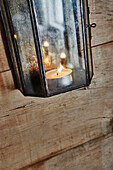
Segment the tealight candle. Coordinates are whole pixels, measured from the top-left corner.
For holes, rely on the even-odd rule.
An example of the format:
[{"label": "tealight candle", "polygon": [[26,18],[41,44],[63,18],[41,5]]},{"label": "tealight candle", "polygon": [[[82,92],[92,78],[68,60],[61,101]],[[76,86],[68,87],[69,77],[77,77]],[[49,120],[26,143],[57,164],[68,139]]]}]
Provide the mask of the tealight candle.
[{"label": "tealight candle", "polygon": [[44,41],[43,44],[43,51],[44,61],[45,67],[47,67],[51,64],[51,60],[49,54],[49,42],[48,41]]},{"label": "tealight candle", "polygon": [[61,65],[59,69],[54,69],[50,71],[46,72],[46,77],[48,84],[49,88],[53,89],[53,88],[57,87],[55,88],[60,87],[64,87],[68,86],[72,84],[72,70],[70,69],[65,68]]}]

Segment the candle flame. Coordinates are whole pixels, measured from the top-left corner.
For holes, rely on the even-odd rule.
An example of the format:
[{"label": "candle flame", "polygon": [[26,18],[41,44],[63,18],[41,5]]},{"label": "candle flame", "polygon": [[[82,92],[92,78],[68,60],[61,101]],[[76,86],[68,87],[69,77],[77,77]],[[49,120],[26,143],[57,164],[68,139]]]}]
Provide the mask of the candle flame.
[{"label": "candle flame", "polygon": [[43,46],[45,47],[49,47],[49,42],[48,41],[44,41]]},{"label": "candle flame", "polygon": [[60,56],[61,59],[65,59],[66,57],[66,55],[63,51]]},{"label": "candle flame", "polygon": [[14,33],[14,38],[17,39],[17,35],[15,34]]},{"label": "candle flame", "polygon": [[57,75],[64,69],[63,65],[60,64],[60,66],[58,70],[57,71]]}]

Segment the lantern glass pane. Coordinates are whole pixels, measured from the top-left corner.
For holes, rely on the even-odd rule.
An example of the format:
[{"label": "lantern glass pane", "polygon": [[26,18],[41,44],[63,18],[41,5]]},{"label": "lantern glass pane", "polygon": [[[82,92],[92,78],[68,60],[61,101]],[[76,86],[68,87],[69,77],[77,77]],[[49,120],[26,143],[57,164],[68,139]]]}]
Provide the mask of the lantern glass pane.
[{"label": "lantern glass pane", "polygon": [[[12,40],[9,27],[8,22],[8,20],[6,14],[4,10],[4,6],[2,2],[1,0],[1,4],[0,4],[2,9],[4,13],[4,22],[6,27],[5,28],[5,32],[7,28],[7,31],[6,40],[10,41],[9,42],[7,47],[9,47],[6,49],[10,48],[9,54],[10,52],[9,56],[10,54],[12,58],[12,61],[10,61],[14,63],[15,73],[13,71],[13,75],[16,77],[16,81],[15,79],[17,87],[23,92],[22,86],[19,74],[19,72],[16,60],[14,49]],[[2,18],[3,20],[3,16],[2,14]]]},{"label": "lantern glass pane", "polygon": [[27,0],[7,0],[7,2],[9,13],[11,17],[11,20],[13,28],[13,34],[15,41],[16,46],[17,44],[16,54],[18,57],[19,70],[21,67],[21,74],[25,93],[31,95],[35,95],[42,91],[41,88],[40,78],[40,74],[37,57],[35,47],[34,39],[31,21],[29,9],[28,5]]},{"label": "lantern glass pane", "polygon": [[85,32],[84,34],[83,27],[83,18],[82,5],[81,1],[77,0],[68,0],[70,1],[64,0],[34,0],[35,7],[35,11],[37,19],[39,31],[39,36],[42,48],[43,59],[45,68],[45,73],[49,91],[51,93],[57,92],[65,88],[65,89],[71,87],[79,87],[85,84],[86,84],[85,58],[84,53],[84,39],[83,39]]},{"label": "lantern glass pane", "polygon": [[87,0],[1,0],[0,5],[2,10],[0,11],[3,17],[6,32],[10,51],[11,55],[13,59],[13,67],[16,73],[19,84],[19,88],[25,95],[38,96],[49,96],[57,94],[81,87],[88,86],[92,77],[93,71],[92,65],[91,46],[91,36],[89,26],[89,22],[88,7]]}]

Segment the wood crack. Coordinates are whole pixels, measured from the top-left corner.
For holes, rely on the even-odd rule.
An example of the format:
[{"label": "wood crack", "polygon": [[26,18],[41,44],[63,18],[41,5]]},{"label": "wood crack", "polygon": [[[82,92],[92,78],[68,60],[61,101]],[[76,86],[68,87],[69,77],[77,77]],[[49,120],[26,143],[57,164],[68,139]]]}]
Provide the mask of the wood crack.
[{"label": "wood crack", "polygon": [[[91,90],[100,89],[107,88],[105,89],[112,88],[113,88],[113,86],[101,86],[93,87],[87,86],[89,87],[83,87],[76,90],[76,91],[87,90]],[[92,84],[92,83],[91,82],[91,84]]]},{"label": "wood crack", "polygon": [[2,148],[0,148],[0,150],[6,149],[12,146],[12,144],[8,145]]},{"label": "wood crack", "polygon": [[32,104],[36,102],[31,101],[31,102],[21,106],[14,108],[10,110],[7,111],[12,111],[20,109],[25,108],[32,105]]},{"label": "wood crack", "polygon": [[93,48],[105,45],[112,44],[113,42],[113,41],[110,41],[100,44],[95,45],[90,48]]},{"label": "wood crack", "polygon": [[66,148],[62,150],[57,151],[59,152],[54,152],[49,155],[48,156],[48,157],[41,160],[35,162],[31,164],[21,168],[18,170],[28,170],[26,169],[31,168],[36,165],[37,165],[38,169],[39,168],[47,161],[59,155],[61,155],[72,150],[85,145],[85,144],[89,143],[93,141],[102,140],[106,137],[110,137],[113,136],[113,133],[109,133],[105,135],[102,135],[94,139],[90,140],[87,141],[74,147],[70,148]]},{"label": "wood crack", "polygon": [[113,119],[113,117],[96,117],[94,118],[89,119],[87,120],[91,120],[102,119]]},{"label": "wood crack", "polygon": [[0,71],[0,73],[5,73],[3,72],[11,71],[11,69],[8,69]]}]

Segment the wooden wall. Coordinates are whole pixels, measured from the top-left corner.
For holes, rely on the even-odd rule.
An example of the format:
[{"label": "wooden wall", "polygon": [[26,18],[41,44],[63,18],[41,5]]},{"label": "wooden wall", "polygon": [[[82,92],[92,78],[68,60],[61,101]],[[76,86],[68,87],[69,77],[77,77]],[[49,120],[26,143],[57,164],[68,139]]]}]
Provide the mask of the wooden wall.
[{"label": "wooden wall", "polygon": [[49,98],[44,98],[24,97],[19,90],[15,88],[11,70],[9,66],[4,48],[5,41],[3,41],[5,37],[3,32],[2,25],[0,25],[1,32],[0,35],[0,170],[27,169],[32,170],[36,169],[45,170],[113,170],[113,0],[89,0],[91,15],[91,22],[97,22],[97,27],[92,32],[92,46],[94,66],[94,76],[91,84],[88,89],[84,90],[80,89],[69,92]]}]

